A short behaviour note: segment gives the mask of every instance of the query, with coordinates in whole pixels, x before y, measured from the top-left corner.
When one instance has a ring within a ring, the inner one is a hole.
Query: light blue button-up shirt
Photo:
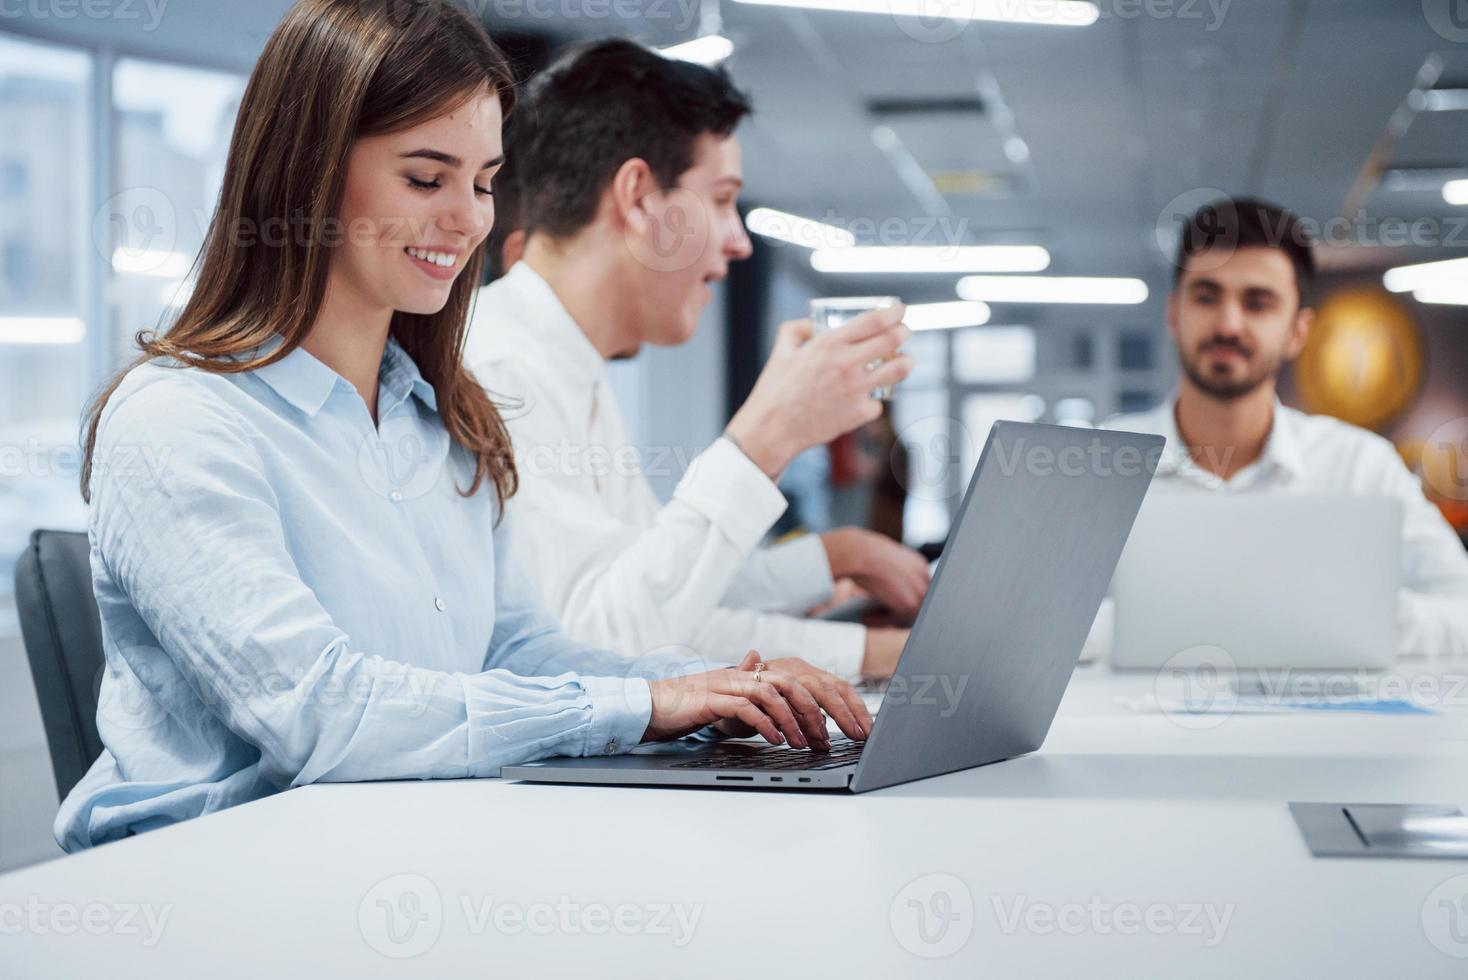
[[[401,347],[390,341],[381,364],[377,427],[353,386],[303,349],[254,372],[226,375],[153,362],[130,371],[105,408],[97,442],[89,517],[91,564],[106,648],[97,724],[106,749],[61,805],[54,830],[67,851],[158,827],[311,782],[496,775],[501,766],[549,756],[615,753],[637,745],[651,717],[648,678],[699,668],[684,657],[652,655],[633,660],[565,639],[514,561],[509,520],[496,525],[498,506],[489,480],[471,499],[458,494],[472,480],[472,458],[445,433],[433,390]]]

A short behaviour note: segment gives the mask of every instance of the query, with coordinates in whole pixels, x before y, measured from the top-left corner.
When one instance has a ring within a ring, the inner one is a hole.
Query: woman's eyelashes
[[[410,186],[417,190],[428,192],[439,189],[443,186],[440,177],[425,181],[410,175],[406,177]],[[475,184],[474,189],[477,194],[483,196],[493,196],[492,189]]]

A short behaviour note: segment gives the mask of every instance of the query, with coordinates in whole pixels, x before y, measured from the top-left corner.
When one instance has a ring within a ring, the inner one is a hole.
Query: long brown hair
[[[145,331],[135,337],[143,353],[99,392],[84,415],[85,448],[81,477],[83,497],[90,500],[90,474],[102,410],[128,370],[158,357],[202,370],[222,374],[248,372],[279,360],[298,348],[319,315],[326,289],[332,239],[342,237],[339,216],[350,149],[357,138],[398,132],[458,107],[486,87],[498,97],[506,117],[514,105],[514,78],[508,63],[482,28],[451,0],[300,0],[277,26],[254,69],[240,105],[217,208],[198,261],[195,291],[163,335]],[[483,263],[483,249],[475,250],[442,311],[428,316],[394,312],[389,330],[435,390],[438,408],[451,438],[477,459],[473,483],[460,493],[472,496],[489,477],[503,506],[519,486],[509,439],[501,414],[461,360],[467,316]],[[285,341],[264,357],[247,356],[275,333]]]

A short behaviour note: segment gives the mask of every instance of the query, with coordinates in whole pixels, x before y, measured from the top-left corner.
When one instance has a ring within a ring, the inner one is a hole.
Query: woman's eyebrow
[[[426,159],[441,163],[456,169],[462,168],[463,162],[460,158],[443,152],[426,148],[422,148],[402,154],[401,158],[406,159],[413,158]],[[503,163],[504,159],[503,154],[485,163],[479,170],[490,169]]]

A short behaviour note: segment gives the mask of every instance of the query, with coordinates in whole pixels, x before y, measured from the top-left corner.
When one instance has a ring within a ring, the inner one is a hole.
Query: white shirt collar
[[[566,309],[548,282],[525,261],[519,261],[505,275],[482,292],[478,302],[494,304],[487,314],[499,335],[486,339],[502,349],[511,350],[516,345],[530,343],[553,349],[566,374],[565,381],[570,385],[591,388],[605,376],[607,363]]]
[[[1259,459],[1245,470],[1257,467],[1277,468],[1294,478],[1303,475],[1305,466],[1297,426],[1297,414],[1283,406],[1276,396],[1274,403],[1271,430]],[[1158,469],[1160,475],[1195,471],[1200,474],[1211,476],[1194,462],[1177,426],[1176,413],[1177,395],[1175,393],[1156,409],[1150,420],[1152,429],[1166,438],[1166,447]]]

